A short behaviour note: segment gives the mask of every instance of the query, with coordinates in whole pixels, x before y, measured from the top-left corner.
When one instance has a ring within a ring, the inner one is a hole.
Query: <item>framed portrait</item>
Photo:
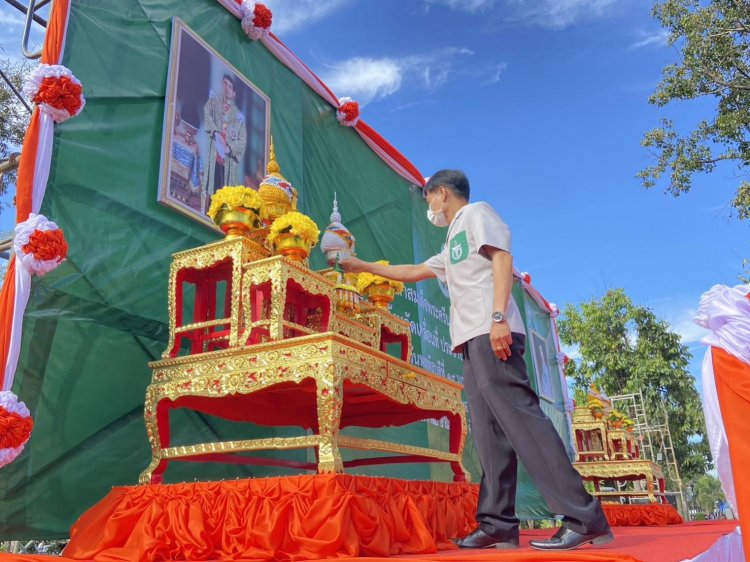
[[[531,331],[529,341],[532,351],[532,360],[536,377],[537,389],[539,396],[547,401],[554,402],[553,388],[551,368],[549,363],[546,340],[537,331]]]
[[[208,226],[217,228],[207,215],[212,193],[226,185],[244,185],[257,189],[265,174],[270,134],[270,99],[256,86],[223,58],[179,19],[175,17],[172,21],[172,36],[165,105],[158,201]]]

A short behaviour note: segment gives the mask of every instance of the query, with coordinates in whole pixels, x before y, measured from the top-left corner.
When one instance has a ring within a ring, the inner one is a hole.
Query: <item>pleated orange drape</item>
[[[716,387],[728,443],[738,509],[738,516],[742,532],[743,545],[746,558],[750,558],[750,477],[748,473],[750,465],[750,366],[732,355],[717,347],[712,347],[711,350]]]
[[[655,526],[678,525],[684,522],[681,516],[671,505],[659,504],[628,505],[610,504],[603,504],[602,506],[605,514],[611,526]]]

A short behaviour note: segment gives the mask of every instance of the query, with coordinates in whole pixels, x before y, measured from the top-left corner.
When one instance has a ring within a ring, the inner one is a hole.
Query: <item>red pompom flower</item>
[[[265,5],[261,3],[256,3],[254,10],[254,15],[253,22],[255,26],[264,29],[270,29],[272,22],[272,12]]]
[[[251,0],[243,0],[240,4],[240,12],[242,17],[241,24],[243,30],[249,38],[256,41],[268,35],[272,22],[272,13],[270,9],[262,3]]]
[[[54,223],[42,215],[37,215],[32,213],[29,218],[16,226],[13,246],[16,257],[24,268],[32,274],[43,275],[55,269],[67,257],[68,247],[62,230]]]
[[[34,424],[29,411],[25,404],[19,400],[11,391],[0,391],[0,467],[7,465],[20,455],[31,434]]]
[[[79,114],[85,105],[82,86],[69,69],[61,65],[54,65],[40,64],[29,76],[23,88],[25,95],[40,107],[42,111],[50,115],[55,121],[59,123]]]
[[[358,102],[355,101],[348,97],[339,98],[339,106],[336,113],[338,122],[343,125],[352,127],[356,125],[359,120],[360,112]]]

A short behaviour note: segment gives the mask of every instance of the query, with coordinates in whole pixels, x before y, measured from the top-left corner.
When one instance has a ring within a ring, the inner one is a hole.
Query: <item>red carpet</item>
[[[380,557],[346,557],[336,558],[336,562],[402,562],[406,560],[425,562],[468,562],[472,561],[493,562],[616,562],[677,562],[693,558],[706,550],[723,535],[731,533],[738,526],[738,521],[689,522],[680,526],[658,527],[626,527],[613,529],[616,537],[614,543],[595,549],[588,547],[570,553],[542,553],[528,548],[529,539],[548,537],[552,530],[523,531],[520,550],[510,552],[470,550],[466,551],[450,550],[432,554],[395,556],[390,558]],[[76,559],[64,557],[0,555],[0,562],[72,562]],[[110,562],[123,560],[115,556],[105,555],[94,558],[95,562]],[[231,558],[235,561],[252,562],[259,559],[245,558]],[[281,560],[291,560],[291,558],[277,558]]]
[[[21,561],[47,561],[146,562],[166,560],[266,561],[275,560],[314,561],[324,559],[379,561],[389,557],[423,561],[514,560],[518,561],[675,562],[691,558],[706,550],[723,535],[733,532],[737,522],[712,522],[652,527],[615,527],[616,542],[596,549],[589,547],[570,553],[544,553],[527,548],[529,539],[551,536],[553,529],[522,532],[522,548],[517,551],[458,551],[449,540],[473,529],[477,486],[464,483],[421,482],[345,475],[306,475],[292,477],[115,488],[71,527],[71,539],[63,558],[0,555],[0,562]],[[669,523],[676,514],[665,505],[635,511],[626,506],[612,506],[607,516],[620,516],[630,524]]]

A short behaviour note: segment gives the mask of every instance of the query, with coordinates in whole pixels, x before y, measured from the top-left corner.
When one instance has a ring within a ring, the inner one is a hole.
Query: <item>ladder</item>
[[[680,476],[675,454],[666,410],[662,404],[659,412],[651,412],[655,417],[660,418],[659,423],[651,425],[645,408],[642,392],[614,396],[610,397],[614,408],[628,415],[634,421],[634,431],[639,437],[640,445],[643,456],[653,462],[663,466],[671,484],[676,487],[676,492],[678,500],[678,509],[683,515],[687,513],[682,481]]]

